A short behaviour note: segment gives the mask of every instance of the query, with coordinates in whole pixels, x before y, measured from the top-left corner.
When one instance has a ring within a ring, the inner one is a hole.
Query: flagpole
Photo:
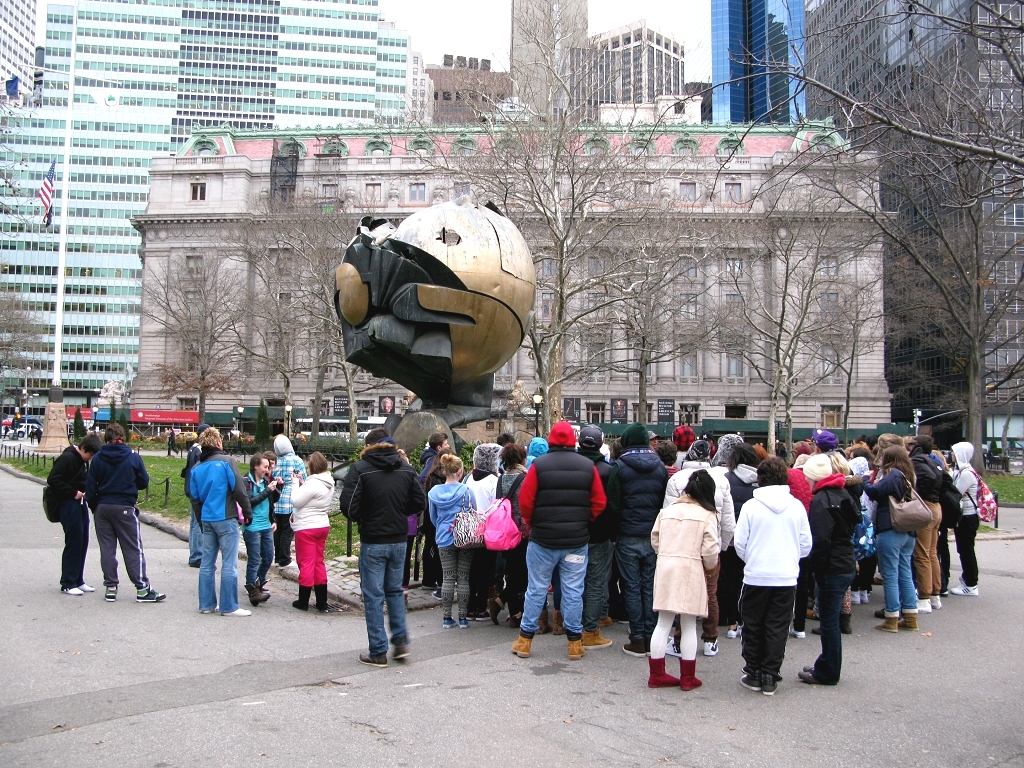
[[[73,1],[73,28],[70,49],[70,65],[68,75],[67,107],[62,166],[61,207],[57,277],[52,388],[61,387],[64,304],[66,281],[67,246],[70,194],[70,167],[73,108],[75,91],[76,57],[78,17],[77,19],[78,0]]]

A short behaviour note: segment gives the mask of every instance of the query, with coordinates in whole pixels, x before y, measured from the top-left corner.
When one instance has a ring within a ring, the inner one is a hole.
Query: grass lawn
[[[151,479],[148,500],[145,491],[140,493],[138,508],[165,515],[173,519],[187,521],[190,514],[190,502],[184,494],[183,479],[179,476],[186,461],[182,458],[142,455],[143,459]],[[331,518],[331,530],[325,546],[325,558],[329,559],[346,554],[346,531],[347,521],[341,514]],[[53,461],[48,458],[45,464],[33,460],[8,458],[3,461],[10,466],[43,479],[47,477]],[[353,524],[352,531],[354,554],[358,553],[358,528]],[[164,501],[167,477],[171,480],[166,507]],[[239,469],[247,469],[243,462]]]
[[[999,494],[999,501],[1003,503],[1024,503],[1024,476],[1010,475],[989,475],[984,478],[991,489]]]

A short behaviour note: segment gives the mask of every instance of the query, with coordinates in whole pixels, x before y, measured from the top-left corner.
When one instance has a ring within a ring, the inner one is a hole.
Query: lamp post
[[[533,401],[535,409],[535,436],[539,437],[539,420],[540,408],[544,400],[543,394],[539,391],[533,395]]]
[[[241,432],[241,426],[242,418],[244,411],[244,406],[240,405],[236,408],[237,414],[237,418],[236,431]]]
[[[286,432],[285,430],[286,437],[290,438],[291,422],[292,404],[286,404],[284,408],[286,416]]]

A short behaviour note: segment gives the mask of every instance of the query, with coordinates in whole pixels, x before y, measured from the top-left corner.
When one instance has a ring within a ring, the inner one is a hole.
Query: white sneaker
[[[941,610],[942,606],[941,597],[937,595],[933,595],[935,596],[931,596],[930,601],[933,611]]]
[[[800,639],[806,639],[806,631],[796,631],[792,623],[789,630],[789,636],[793,638]]]
[[[964,585],[963,586],[955,587],[949,590],[951,594],[962,596],[979,596],[979,590],[978,586],[971,587]]]
[[[676,644],[673,638],[670,638],[666,649],[666,655],[674,657],[681,657],[681,653],[679,648]]]
[[[851,600],[852,604],[861,604],[860,592],[858,591],[851,591]]]
[[[742,634],[742,626],[738,625],[735,629],[729,629],[726,636],[730,639],[734,639],[741,638]]]
[[[232,612],[222,613],[221,616],[228,616],[245,617],[251,615],[251,611],[244,609],[240,608]]]
[[[865,590],[860,593],[861,604],[870,604],[870,593]]]
[[[712,657],[718,654],[719,651],[718,646],[717,639],[711,642],[704,642],[703,646],[703,655],[707,657]]]
[[[91,593],[96,591],[94,588],[84,583],[78,586],[78,589],[85,593]]]
[[[75,596],[81,596],[85,593],[82,590],[76,587],[70,588],[61,588],[61,592],[68,595]]]
[[[917,604],[918,606],[918,613],[932,613],[932,606],[930,600],[923,600],[919,599]]]

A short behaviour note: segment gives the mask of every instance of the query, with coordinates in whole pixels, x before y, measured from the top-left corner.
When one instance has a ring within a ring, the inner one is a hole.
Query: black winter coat
[[[828,487],[814,491],[809,514],[809,520],[812,536],[812,550],[809,556],[809,565],[812,573],[829,575],[852,574],[857,570],[852,539],[854,528],[862,520],[859,504],[855,504],[845,488]]]
[[[589,542],[589,525],[591,517],[591,492],[594,481],[595,464],[591,460],[575,452],[572,448],[553,446],[548,453],[535,459],[530,470],[536,474],[536,485],[530,522],[531,528],[530,540],[545,547],[556,549],[568,549],[583,546]],[[529,494],[529,486],[523,486]],[[521,489],[520,494],[521,503],[523,498]]]
[[[648,448],[630,448],[622,454],[616,463],[619,475],[620,491],[620,513],[619,536],[649,537],[664,500],[668,477],[667,469],[654,451]]]
[[[590,449],[580,448],[579,453],[593,462],[600,478],[607,500],[605,508],[589,525],[590,541],[591,545],[616,539],[619,523],[618,499],[619,495],[618,472],[615,465],[608,462],[600,451]]]
[[[935,503],[939,503],[943,471],[931,460],[921,447],[916,445],[911,448],[910,457],[913,464],[916,481],[915,488],[924,501]]]
[[[346,477],[340,497],[340,510],[347,518],[358,524],[361,542],[369,544],[393,544],[406,542],[408,533],[408,516],[420,514],[426,503],[425,494],[413,468],[401,459],[393,443],[377,443],[364,448],[361,459],[351,467]]]
[[[86,490],[87,464],[76,447],[69,445],[53,463],[51,470],[47,478],[47,484],[54,495],[54,501],[58,504],[74,499],[77,492]]]

